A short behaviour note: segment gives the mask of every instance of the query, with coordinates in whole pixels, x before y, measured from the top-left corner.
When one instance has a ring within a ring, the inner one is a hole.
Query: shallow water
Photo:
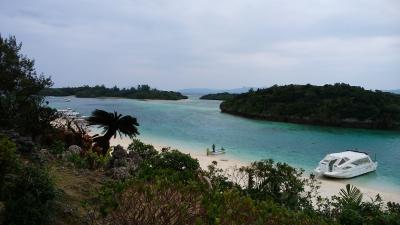
[[[219,147],[223,147],[228,150],[228,156],[244,161],[252,161],[265,158],[271,158],[277,161],[286,162],[294,166],[303,168],[310,172],[326,154],[351,148],[355,148],[369,152],[373,159],[375,155],[379,163],[378,171],[348,181],[351,183],[399,191],[400,187],[400,132],[337,128],[302,125],[254,120],[239,117],[220,113],[219,108],[220,101],[199,100],[197,96],[190,96],[189,100],[171,101],[146,101],[126,99],[115,99],[107,98],[101,99],[68,97],[72,100],[67,103],[63,97],[49,97],[50,106],[57,108],[71,108],[87,116],[95,109],[101,109],[109,111],[116,111],[124,115],[131,115],[137,117],[139,124],[140,138],[155,140],[171,145],[203,151],[214,143]]]

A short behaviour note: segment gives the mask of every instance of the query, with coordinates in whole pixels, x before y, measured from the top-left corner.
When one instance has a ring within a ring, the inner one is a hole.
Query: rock
[[[22,152],[31,152],[34,146],[34,142],[33,142],[31,137],[20,136],[16,136],[18,137],[15,137],[15,142],[17,145],[18,150]]]
[[[127,166],[127,160],[125,159],[120,159],[117,158],[112,160],[113,162],[113,163],[111,167],[113,168],[118,167],[122,167]]]
[[[17,132],[13,130],[6,130],[0,129],[0,134],[7,136],[8,138],[16,144],[17,148],[18,151],[23,152],[30,152],[33,150],[34,144],[34,143],[31,137],[26,136],[22,136]]]
[[[64,208],[63,213],[66,215],[72,215],[74,211],[74,210],[70,205],[66,205]]]
[[[112,153],[112,157],[115,159],[122,159],[127,157],[128,156],[127,151],[120,145],[116,145],[118,146],[115,146],[113,151]]]
[[[80,147],[76,145],[72,145],[70,146],[69,146],[67,151],[71,153],[72,154],[80,154],[81,150],[82,151],[81,147]]]
[[[111,155],[108,168],[126,167],[127,165],[127,160],[126,160],[128,155],[127,152],[122,146],[118,145],[116,146],[115,146]]]
[[[126,163],[127,168],[128,168],[130,173],[132,173],[137,172],[135,171],[139,168],[140,162],[132,158],[127,158]]]
[[[76,145],[71,145],[71,147],[70,145],[66,151],[62,153],[62,159],[65,160],[69,159],[72,155],[76,155],[80,154],[82,150],[81,147],[80,147]]]
[[[107,171],[107,175],[114,179],[119,180],[128,178],[132,175],[129,172],[129,171],[128,167],[118,167],[114,168],[111,168],[111,169]]]
[[[43,163],[44,162],[46,162],[54,160],[54,156],[46,149],[41,149],[41,150],[37,152],[39,153],[37,155],[39,160]]]

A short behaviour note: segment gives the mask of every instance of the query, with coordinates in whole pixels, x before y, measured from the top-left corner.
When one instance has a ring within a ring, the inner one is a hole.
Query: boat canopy
[[[353,160],[362,159],[368,157],[368,154],[366,153],[354,151],[346,151],[344,152],[328,154],[327,157],[332,158],[348,158],[349,160]]]

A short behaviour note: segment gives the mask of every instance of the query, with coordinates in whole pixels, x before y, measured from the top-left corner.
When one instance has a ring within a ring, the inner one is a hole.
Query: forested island
[[[165,100],[174,100],[187,99],[188,97],[183,95],[179,92],[169,91],[164,91],[152,88],[147,85],[138,85],[137,87],[125,88],[121,89],[115,86],[112,88],[108,88],[103,85],[97,85],[92,87],[85,85],[87,86],[75,87],[49,88],[43,89],[40,94],[44,96],[69,96],[73,95],[77,97],[84,98],[109,97],[114,97],[136,99],[142,99]]]
[[[209,100],[229,100],[233,98],[237,95],[239,94],[234,94],[226,92],[221,92],[223,93],[208,94],[201,96],[200,99]]]
[[[312,85],[296,85],[274,86],[265,89],[251,90],[249,92],[238,95],[221,103],[220,108],[222,112],[252,118],[276,121],[320,125],[324,125],[344,127],[379,129],[400,129],[400,95],[387,92],[366,90],[361,87],[351,86],[347,84],[338,83],[333,85],[316,86]]]

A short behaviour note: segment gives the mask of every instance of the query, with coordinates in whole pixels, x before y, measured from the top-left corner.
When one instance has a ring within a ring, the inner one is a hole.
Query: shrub
[[[105,216],[109,213],[114,210],[118,207],[118,202],[117,198],[121,192],[122,192],[128,187],[134,184],[136,181],[132,179],[126,179],[124,180],[120,180],[109,182],[108,182],[102,186],[93,202],[91,202],[91,205],[97,210],[100,215],[104,217]]]
[[[345,189],[341,189],[339,196],[333,196],[332,198],[333,200],[332,205],[334,208],[334,215],[342,224],[351,225],[363,224],[380,225],[389,225],[400,224],[400,215],[396,209],[396,203],[387,202],[387,209],[383,209],[383,202],[380,196],[378,194],[375,198],[368,202],[362,202],[362,194],[358,188],[354,186],[347,184]],[[397,203],[397,208],[399,205]]]
[[[98,153],[91,150],[90,150],[82,154],[73,154],[68,157],[68,161],[73,163],[75,167],[83,169],[92,169],[92,170],[104,167],[106,166],[110,158],[109,154],[104,155],[104,156]]]
[[[15,174],[18,170],[20,166],[20,164],[16,154],[16,145],[6,137],[0,136],[0,193],[4,193],[3,189],[5,185],[6,179],[10,174]],[[2,197],[0,194],[0,199],[2,199]]]
[[[362,225],[363,223],[363,218],[360,214],[360,213],[355,210],[348,208],[347,208],[343,210],[339,217],[339,221],[341,224],[348,225]]]
[[[198,160],[193,158],[188,154],[185,154],[177,150],[172,150],[168,151],[165,151],[161,153],[157,156],[153,162],[154,162],[154,166],[155,168],[166,169],[171,169],[177,171],[183,171],[194,172],[200,169],[200,166]]]
[[[209,199],[206,199],[203,203],[203,205],[206,209],[205,219],[204,224],[236,225],[246,224],[249,225],[266,225],[285,225],[300,224],[304,225],[319,224],[334,224],[332,220],[327,222],[315,215],[309,215],[303,212],[292,211],[273,202],[268,200],[266,201],[255,201],[250,196],[244,195],[239,189],[228,189],[223,192],[214,192]]]
[[[73,163],[75,167],[82,169],[87,168],[89,167],[87,162],[85,158],[78,154],[73,154],[69,156],[68,157],[67,159],[68,161]]]
[[[55,140],[49,147],[51,153],[56,155],[61,154],[64,152],[66,147],[64,142],[59,140]]]
[[[262,200],[272,200],[289,208],[294,209],[300,208],[303,205],[310,206],[309,200],[302,196],[306,182],[306,180],[302,177],[303,171],[294,168],[285,163],[275,163],[270,159],[268,160],[262,160],[253,163],[249,166],[241,168],[241,171],[245,172],[248,179],[248,183],[245,190],[253,199]]]
[[[198,174],[200,170],[200,167],[197,159],[193,159],[189,154],[182,153],[177,150],[168,150],[154,156],[141,165],[138,172],[138,177],[145,180],[152,180],[158,177],[176,181],[174,182],[182,182],[189,183],[187,182],[198,180]]]
[[[105,218],[93,218],[93,224],[160,224],[179,225],[194,224],[198,216],[201,215],[201,192],[198,187],[191,185],[185,185],[162,181],[153,183],[148,183],[137,181],[132,185],[125,187],[123,191],[118,193],[116,199],[116,205],[115,210],[111,211]],[[118,188],[123,187],[119,184]]]
[[[101,168],[106,166],[110,158],[110,156],[109,154],[103,155],[98,153],[91,150],[89,150],[89,151],[85,153],[84,158],[86,162],[86,164],[89,169],[96,169]]]
[[[144,160],[149,160],[158,155],[158,153],[156,149],[151,145],[145,144],[139,140],[138,139],[134,139],[130,145],[128,147],[128,151],[131,151],[137,154]]]
[[[390,202],[387,203],[388,212],[393,213],[400,214],[400,203]]]
[[[222,191],[231,188],[235,186],[237,187],[238,185],[228,179],[229,178],[225,176],[225,172],[224,170],[217,167],[217,165],[218,165],[216,161],[213,161],[211,165],[208,166],[208,170],[204,171],[204,175],[208,178],[209,178],[212,188],[216,190],[220,190]]]
[[[6,193],[8,197],[5,202],[5,220],[6,224],[25,225],[25,224],[34,225],[39,225],[52,224],[52,220],[54,213],[53,201],[56,195],[56,191],[53,182],[46,171],[40,168],[32,166],[33,167],[24,167],[19,175],[17,176],[12,184],[6,188]]]

